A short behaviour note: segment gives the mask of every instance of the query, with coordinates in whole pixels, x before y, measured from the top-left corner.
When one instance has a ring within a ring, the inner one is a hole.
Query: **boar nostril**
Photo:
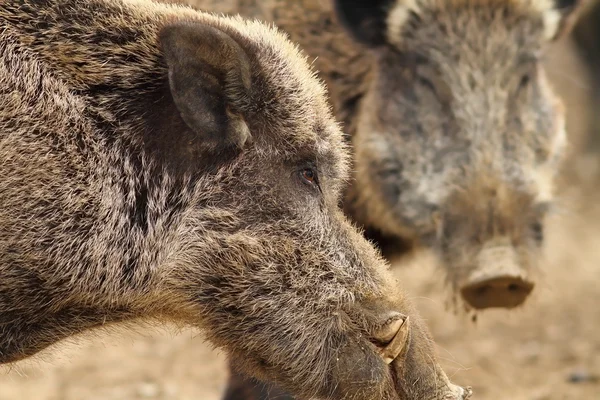
[[[375,339],[379,348],[379,353],[387,364],[389,364],[400,355],[406,346],[409,335],[409,317],[398,313],[394,313],[385,324],[374,336]]]
[[[483,295],[488,291],[490,290],[490,287],[485,285],[476,289],[477,294],[479,295]]]
[[[514,292],[520,290],[520,288],[517,284],[513,283],[508,285],[508,290]]]

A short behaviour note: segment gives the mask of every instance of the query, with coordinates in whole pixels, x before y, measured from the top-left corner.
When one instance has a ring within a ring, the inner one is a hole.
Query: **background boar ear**
[[[244,100],[248,98],[251,84],[250,63],[247,55],[233,38],[221,30],[199,23],[184,22],[168,25],[162,29],[159,36],[160,43],[169,69],[168,73],[170,89],[174,102],[183,120],[201,139],[203,145],[210,149],[215,149],[227,146],[243,147],[250,135],[249,130],[241,112]]]
[[[385,44],[387,40],[387,18],[390,10],[397,1],[391,0],[335,0],[335,12],[340,22],[353,36],[358,41],[371,46],[377,46]]]
[[[545,27],[545,37],[549,40],[556,40],[569,32],[573,25],[581,5],[584,0],[553,0],[549,3],[552,4],[552,8],[542,10]],[[548,2],[543,2],[543,4],[548,4]]]

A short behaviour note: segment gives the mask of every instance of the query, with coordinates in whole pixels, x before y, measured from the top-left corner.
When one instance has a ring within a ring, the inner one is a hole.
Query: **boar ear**
[[[563,36],[570,31],[573,25],[583,0],[552,0],[550,1],[544,1],[543,4],[547,6],[542,9],[544,25],[546,39],[551,40],[555,40]],[[550,8],[546,7],[550,4]]]
[[[241,149],[251,134],[241,113],[244,100],[248,98],[251,84],[250,63],[247,55],[233,38],[219,29],[201,23],[181,22],[165,26],[159,34],[159,40],[168,68],[168,77],[172,98],[183,120],[195,134],[199,136],[202,146],[212,149],[235,146]]]
[[[335,0],[335,11],[339,21],[352,35],[357,41],[373,47],[382,45],[387,42],[387,21],[389,13],[396,2],[395,0]]]

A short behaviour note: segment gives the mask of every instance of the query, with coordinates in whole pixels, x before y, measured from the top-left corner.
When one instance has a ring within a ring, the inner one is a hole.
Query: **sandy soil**
[[[539,272],[538,283],[533,296],[524,307],[514,311],[494,310],[478,314],[475,323],[471,314],[455,313],[448,307],[449,295],[443,284],[443,276],[428,253],[418,254],[394,268],[405,290],[412,295],[423,316],[427,319],[437,344],[444,367],[457,383],[474,386],[475,399],[486,400],[502,398],[535,400],[600,399],[600,207],[599,196],[593,188],[600,180],[596,175],[599,156],[573,156],[567,187],[561,190],[562,211],[553,217],[547,229],[547,261]],[[0,368],[0,400],[135,400],[139,399],[182,400],[218,400],[225,386],[226,372],[223,355],[213,350],[194,332],[167,329],[144,334],[141,327],[137,332],[113,332],[94,335],[43,354],[35,360]],[[585,79],[572,58],[565,57],[568,47],[556,50],[563,60],[554,64],[550,70],[561,91],[569,98],[570,128],[575,150],[581,146],[586,128],[584,114],[586,90]]]

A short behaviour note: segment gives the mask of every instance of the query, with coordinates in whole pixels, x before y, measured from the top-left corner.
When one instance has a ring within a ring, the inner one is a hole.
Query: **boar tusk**
[[[389,343],[385,347],[380,349],[379,353],[383,358],[387,365],[389,364],[399,356],[406,345],[409,334],[409,318],[408,316],[403,320],[398,320],[401,324],[393,337]]]
[[[379,347],[382,348],[388,345],[396,335],[401,327],[404,323],[404,319],[402,315],[398,313],[394,313],[390,319],[396,318],[391,322],[389,323],[375,335],[377,341],[381,344]]]

